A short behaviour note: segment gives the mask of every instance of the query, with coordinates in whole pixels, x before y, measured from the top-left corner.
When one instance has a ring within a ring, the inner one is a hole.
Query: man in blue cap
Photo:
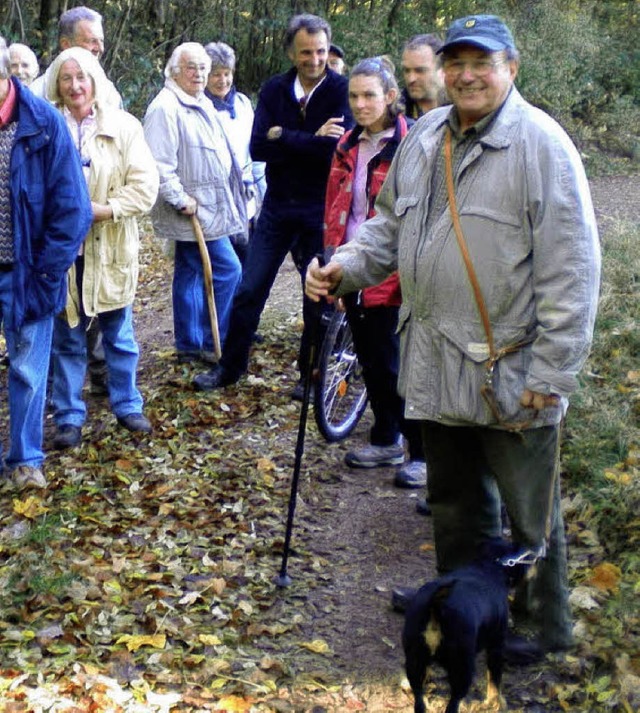
[[[514,540],[536,553],[546,553],[522,602],[520,621],[535,625],[535,640],[509,636],[507,650],[511,660],[530,661],[548,651],[568,649],[573,642],[568,598],[566,554],[558,477],[560,426],[592,339],[599,284],[600,256],[597,229],[586,177],[578,153],[563,129],[545,113],[526,102],[514,86],[519,60],[512,34],[496,16],[478,15],[455,20],[448,30],[441,54],[446,89],[453,105],[434,109],[417,123],[399,149],[376,204],[377,215],[363,224],[353,241],[340,248],[324,269],[311,262],[305,286],[310,299],[347,293],[378,282],[397,269],[400,275],[403,298],[399,319],[401,339],[400,392],[406,403],[406,417],[420,420],[426,453],[438,568],[445,572],[471,561],[481,540],[501,535],[500,501],[506,505]]]

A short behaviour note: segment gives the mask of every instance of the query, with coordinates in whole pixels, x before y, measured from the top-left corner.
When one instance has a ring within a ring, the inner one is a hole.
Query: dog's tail
[[[425,641],[433,656],[439,647],[442,640],[441,617],[442,619],[442,605],[448,599],[453,585],[449,584],[438,589],[431,600],[430,613],[429,619],[424,634]]]

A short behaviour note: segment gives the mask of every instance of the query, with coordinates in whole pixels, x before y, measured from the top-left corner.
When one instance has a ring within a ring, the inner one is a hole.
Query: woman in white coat
[[[151,425],[143,413],[143,400],[136,384],[136,371],[139,352],[133,329],[132,308],[137,285],[139,239],[137,218],[150,210],[156,198],[159,180],[155,162],[145,141],[141,125],[135,117],[106,103],[107,79],[97,59],[84,48],[74,47],[62,52],[51,65],[47,89],[48,97],[62,112],[80,155],[92,202],[93,225],[69,274],[69,289],[66,309],[55,321],[52,352],[53,372],[52,400],[57,431],[53,447],[64,448],[79,445],[87,410],[81,394],[87,366],[86,332],[90,319],[98,319],[102,333],[107,367],[110,405],[120,425],[131,431],[150,433]]]
[[[204,272],[191,218],[195,213],[201,225],[213,271],[214,292],[221,343],[226,336],[233,297],[241,275],[241,266],[231,244],[232,236],[246,233],[247,227],[245,199],[241,173],[213,106],[204,91],[211,64],[203,46],[197,43],[184,43],[174,50],[165,68],[165,85],[148,107],[144,122],[145,135],[157,163],[160,175],[159,196],[151,214],[156,237],[175,241],[175,259],[172,289],[175,345],[179,362],[212,361],[214,347],[204,283]]]

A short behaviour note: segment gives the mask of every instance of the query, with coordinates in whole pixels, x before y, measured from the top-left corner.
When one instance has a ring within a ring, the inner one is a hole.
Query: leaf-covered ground
[[[417,584],[434,574],[430,521],[415,512],[416,494],[393,489],[391,470],[351,471],[341,463],[347,449],[366,438],[366,421],[348,442],[328,446],[309,420],[289,571],[293,584],[280,590],[272,582],[280,566],[300,407],[288,397],[296,379],[296,348],[301,326],[298,276],[290,264],[282,271],[261,325],[264,342],[253,351],[250,376],[235,387],[206,395],[191,390],[190,379],[199,369],[177,364],[173,355],[170,297],[171,264],[146,233],[136,316],[137,331],[141,347],[140,384],[155,431],[152,436],[133,436],[118,427],[105,401],[88,395],[89,417],[80,447],[63,453],[49,452],[46,467],[50,486],[46,493],[19,497],[8,482],[0,490],[0,711],[115,711],[411,711],[413,701],[402,680],[401,618],[388,607],[393,584]],[[635,711],[640,705],[640,619],[637,607],[615,606],[620,592],[640,592],[638,581],[607,561],[597,534],[590,529],[588,505],[574,492],[565,498],[578,648],[569,656],[551,657],[537,667],[506,670],[503,692],[512,711]],[[428,689],[429,712],[444,709],[446,684],[438,671]],[[481,675],[466,711],[481,711]],[[6,389],[6,367],[0,368],[1,388]]]

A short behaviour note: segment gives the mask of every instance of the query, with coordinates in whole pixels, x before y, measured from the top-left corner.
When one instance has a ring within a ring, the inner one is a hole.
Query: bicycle
[[[317,374],[314,385],[314,416],[319,431],[328,442],[334,442],[344,439],[354,430],[365,410],[368,398],[361,367],[354,347],[353,338],[345,312],[336,311],[322,318],[327,324],[325,335],[320,349],[317,364]]]

